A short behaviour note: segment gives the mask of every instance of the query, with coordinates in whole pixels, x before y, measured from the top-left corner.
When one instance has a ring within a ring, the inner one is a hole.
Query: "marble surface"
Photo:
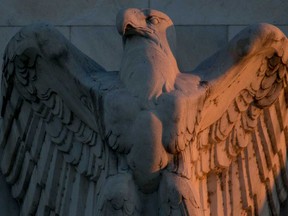
[[[172,0],[168,1],[164,0],[151,0],[150,7],[165,11],[173,19],[175,24],[186,25],[235,25],[235,24],[239,25],[243,24],[248,25],[253,23],[266,22],[273,24],[280,24],[287,25],[288,19],[285,14],[288,9],[288,5],[287,1],[277,0],[276,1],[264,0],[260,1],[256,0],[249,0],[240,1],[234,0],[230,1],[220,0],[217,1],[211,0],[192,2],[188,0]]]

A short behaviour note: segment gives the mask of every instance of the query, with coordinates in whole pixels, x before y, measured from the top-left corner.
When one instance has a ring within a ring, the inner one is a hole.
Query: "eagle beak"
[[[126,36],[131,35],[136,33],[138,28],[141,28],[141,23],[139,23],[143,18],[143,14],[141,11],[141,10],[134,8],[128,8],[130,9],[125,9],[120,11],[117,16],[116,21],[117,30],[121,36]]]
[[[123,36],[127,36],[132,35],[136,33],[137,33],[137,29],[134,25],[133,27],[133,24],[129,23],[127,23],[124,28],[123,32]]]

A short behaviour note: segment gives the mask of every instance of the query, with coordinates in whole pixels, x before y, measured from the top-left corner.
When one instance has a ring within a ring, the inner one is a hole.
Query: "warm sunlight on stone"
[[[132,8],[118,10],[114,6],[110,15],[118,11],[114,29],[109,24],[111,20],[106,20],[107,26],[96,29],[90,26],[56,26],[45,24],[33,24],[20,29],[17,34],[11,29],[10,33],[15,35],[8,43],[4,52],[1,91],[3,100],[1,104],[0,168],[0,214],[15,216],[46,215],[72,216],[145,215],[233,216],[244,215],[287,215],[288,184],[287,165],[287,100],[288,96],[287,85],[288,40],[281,30],[271,24],[254,24],[245,28],[227,43],[227,35],[215,38],[220,49],[205,60],[200,58],[202,62],[194,69],[182,71],[187,59],[180,60],[177,42],[183,47],[188,46],[187,39],[195,29],[204,34],[211,33],[211,38],[221,33],[226,27],[184,29],[185,25],[176,27],[169,16],[157,10],[149,9],[152,4],[160,8],[162,4],[151,0],[145,9]],[[86,48],[95,59],[90,58],[74,46],[73,42]],[[209,37],[203,35],[201,44],[196,44],[194,48],[204,46]],[[118,31],[118,37],[110,44],[108,37]],[[182,41],[176,38],[177,30],[186,36]],[[109,55],[105,48],[108,43],[113,49],[113,53]],[[177,24],[186,16],[176,18],[172,12]],[[83,34],[86,42],[79,42]],[[94,36],[84,34],[91,30]],[[108,67],[102,62],[111,62]],[[66,11],[67,18],[72,15]],[[90,3],[86,2],[80,9]]]

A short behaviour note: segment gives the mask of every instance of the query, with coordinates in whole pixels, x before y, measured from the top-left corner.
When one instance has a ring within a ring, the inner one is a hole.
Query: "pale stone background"
[[[74,44],[81,50],[107,69],[108,70],[118,70],[122,53],[121,39],[118,34],[114,25],[115,21],[115,17],[119,9],[125,7],[149,7],[161,10],[169,15],[175,23],[178,37],[178,44],[177,57],[179,66],[182,70],[189,71],[204,59],[213,53],[219,48],[224,46],[233,36],[246,26],[253,23],[266,22],[276,25],[288,35],[288,0],[246,0],[242,1],[236,0],[204,0],[200,1],[192,0],[79,0],[0,0],[0,56],[3,56],[4,49],[10,38],[23,26],[37,22],[48,22],[53,24]],[[0,211],[2,216],[4,211],[11,216],[15,208],[14,203],[10,202],[8,204],[2,201],[7,195],[7,188],[0,185]],[[0,174],[0,182],[3,181]],[[2,65],[2,57],[0,63]]]

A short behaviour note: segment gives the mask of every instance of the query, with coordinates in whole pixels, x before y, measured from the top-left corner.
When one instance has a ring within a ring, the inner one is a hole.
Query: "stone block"
[[[227,26],[176,26],[177,38],[177,60],[179,68],[183,71],[190,71],[196,67],[200,63],[222,47],[227,43]]]
[[[147,0],[136,1],[130,0],[124,0],[116,1],[108,0],[103,0],[96,3],[90,8],[81,13],[78,14],[65,23],[65,24],[74,25],[115,25],[116,20],[116,16],[120,9],[125,8],[129,8],[133,7],[140,8],[147,8],[149,5]]]
[[[93,59],[99,64],[108,70],[119,70],[123,49],[122,44],[122,40],[115,27],[71,27],[71,40],[74,45],[87,55]]]
[[[286,24],[288,21],[287,13],[288,7],[288,1],[282,1],[278,0],[274,1],[267,0],[257,1],[259,0],[241,1],[233,0],[229,1],[221,0],[217,1],[213,0],[195,1],[191,2],[190,0],[151,0],[150,7],[160,10],[166,13],[171,17],[175,24],[179,24],[184,25],[188,24],[197,25],[209,25],[213,24],[224,25],[228,25],[232,24],[236,25],[246,25],[254,23],[265,22],[276,24]]]
[[[129,0],[122,0],[118,1],[108,0],[91,0],[85,1],[77,0],[73,1],[57,0],[52,0],[48,1],[44,0],[26,0],[25,2],[18,0],[2,0],[0,10],[0,25],[26,25],[35,22],[49,22],[53,24],[63,24],[65,23],[81,25],[89,25],[93,24],[106,25],[114,25],[115,21],[115,17],[119,9],[129,7],[148,7],[148,0],[137,1]]]
[[[228,40],[230,41],[235,36],[242,30],[246,27],[248,26],[240,25],[242,26],[229,26],[228,29]]]
[[[69,40],[71,39],[70,34],[70,29],[72,29],[68,26],[55,26],[58,31],[62,34]]]

